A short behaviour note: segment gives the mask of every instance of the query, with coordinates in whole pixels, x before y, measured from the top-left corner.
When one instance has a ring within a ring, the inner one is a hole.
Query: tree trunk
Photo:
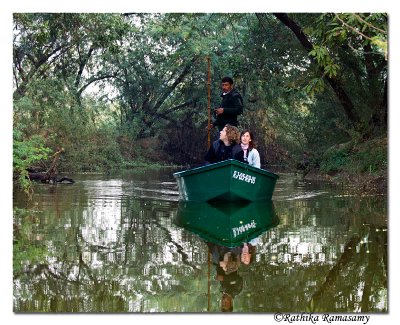
[[[359,129],[360,125],[360,121],[355,111],[354,106],[351,100],[344,89],[340,82],[337,78],[324,75],[325,80],[328,82],[342,106],[347,117],[355,128]],[[289,17],[286,13],[274,13],[273,15],[293,32],[296,36],[305,49],[309,52],[313,49],[313,45],[297,23],[291,19]],[[323,68],[319,67],[322,73],[324,73]]]

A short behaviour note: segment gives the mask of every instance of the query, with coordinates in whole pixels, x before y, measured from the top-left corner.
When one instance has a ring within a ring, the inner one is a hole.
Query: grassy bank
[[[387,137],[382,137],[366,141],[352,141],[331,147],[319,158],[315,158],[312,162],[309,171],[305,177],[307,179],[314,179],[318,178],[328,180],[336,184],[346,186],[351,190],[360,194],[387,194],[388,172],[388,150]]]

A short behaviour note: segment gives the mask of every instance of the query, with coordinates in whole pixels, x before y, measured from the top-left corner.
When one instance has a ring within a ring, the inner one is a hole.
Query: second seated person
[[[243,150],[244,154],[244,158],[245,162],[249,164],[249,165],[257,168],[261,168],[260,157],[259,153],[255,147],[254,138],[253,134],[249,130],[245,130],[243,131],[242,131],[240,136],[241,144],[241,149]]]
[[[227,124],[220,132],[219,140],[214,141],[210,147],[205,157],[206,164],[214,163],[222,161],[229,159],[235,159],[239,161],[244,162],[244,154],[240,144],[240,134],[238,128],[234,126]]]

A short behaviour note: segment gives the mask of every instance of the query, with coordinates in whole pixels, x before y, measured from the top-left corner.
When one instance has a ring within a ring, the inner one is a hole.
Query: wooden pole
[[[211,310],[211,254],[209,246],[208,249],[208,306],[207,311],[210,312]]]
[[[210,88],[211,84],[211,61],[209,56],[207,56],[207,61],[208,65],[207,72],[207,85],[208,105],[208,125],[207,130],[208,132],[207,149],[210,147],[211,143],[210,135],[211,127],[211,92]]]

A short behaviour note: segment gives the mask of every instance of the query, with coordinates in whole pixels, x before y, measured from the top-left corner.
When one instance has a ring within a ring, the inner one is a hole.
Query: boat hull
[[[173,174],[177,181],[181,200],[186,201],[194,201],[203,202],[216,200],[217,201],[223,200],[228,201],[260,201],[271,200],[274,190],[278,175],[265,170],[253,167],[232,159],[176,173]]]

